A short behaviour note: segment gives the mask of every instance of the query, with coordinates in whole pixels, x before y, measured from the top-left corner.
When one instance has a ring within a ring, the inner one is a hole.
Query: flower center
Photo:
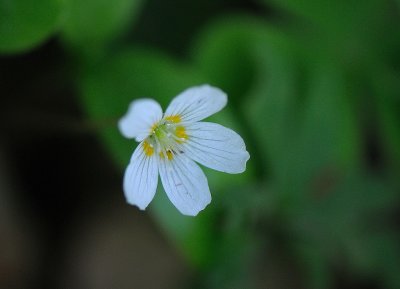
[[[143,146],[144,151],[147,156],[151,156],[155,153],[161,158],[165,158],[171,161],[177,153],[183,153],[182,145],[188,138],[185,127],[180,123],[181,119],[179,115],[174,115],[172,116],[164,117],[161,121],[153,125],[150,135],[145,139]]]

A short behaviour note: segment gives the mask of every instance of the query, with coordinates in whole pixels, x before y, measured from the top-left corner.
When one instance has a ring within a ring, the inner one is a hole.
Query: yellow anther
[[[169,150],[167,150],[166,153],[168,160],[172,160],[174,156],[172,152]],[[165,156],[163,152],[160,152],[159,155],[161,159],[164,159]]]
[[[144,141],[143,146],[144,153],[148,156],[149,156],[153,155],[154,151],[154,148],[146,141]]]
[[[155,133],[154,132],[157,128],[158,127],[158,123],[154,123],[151,128],[150,131],[151,133]]]
[[[179,140],[177,140],[178,143],[182,143],[189,138],[188,137],[188,136],[184,127],[183,126],[180,126],[176,127],[175,131],[175,135],[177,136]]]
[[[168,150],[166,153],[168,158],[168,160],[172,160],[173,158],[173,156],[172,152]]]
[[[173,115],[165,117],[165,120],[175,123],[177,123],[181,122],[181,116],[179,115]]]
[[[186,131],[184,127],[183,126],[179,126],[177,127],[176,128],[176,135],[177,137],[186,139],[187,137]]]

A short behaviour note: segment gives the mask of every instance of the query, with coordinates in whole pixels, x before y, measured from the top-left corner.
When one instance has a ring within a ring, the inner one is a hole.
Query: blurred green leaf
[[[258,74],[252,90],[244,101],[245,114],[251,126],[252,132],[256,141],[260,144],[259,150],[259,155],[266,155],[268,159],[270,178],[274,180],[278,180],[285,177],[286,166],[283,161],[292,145],[291,140],[295,132],[297,124],[296,120],[298,114],[296,110],[298,85],[298,63],[295,50],[296,46],[292,44],[286,36],[275,31],[264,31],[269,37],[261,36],[260,40],[254,48],[253,52],[253,56],[258,62]]]
[[[316,176],[316,172],[324,172],[326,169],[331,170],[346,171],[356,169],[360,163],[360,138],[356,121],[351,105],[352,91],[350,91],[346,85],[344,69],[326,62],[311,68],[309,82],[308,97],[304,100],[303,123],[300,135],[297,136],[297,142],[294,146],[299,145],[301,151],[295,151],[299,154],[295,161],[298,170],[295,174],[300,174],[304,180],[308,180]]]
[[[307,61],[312,63],[316,57],[324,57],[336,63],[341,63],[350,68],[359,67],[364,68],[364,64],[373,61],[380,57],[387,57],[394,43],[398,42],[397,21],[398,16],[393,11],[391,1],[369,0],[361,2],[354,0],[341,0],[337,1],[323,0],[262,0],[270,9],[272,4],[292,12],[285,16],[292,20],[286,22],[284,28],[295,36],[297,42],[303,45],[308,53]]]
[[[313,198],[301,211],[295,214],[301,213],[306,219],[299,218],[293,219],[295,223],[300,222],[304,225],[304,229],[313,230],[313,224],[319,227],[314,232],[325,232],[329,238],[335,236],[331,240],[335,242],[342,237],[346,238],[357,231],[364,231],[377,225],[386,216],[382,216],[385,212],[389,214],[390,209],[394,211],[399,197],[396,193],[395,187],[388,184],[388,180],[378,178],[368,174],[361,174],[355,175],[350,175],[334,185],[326,195]]]
[[[285,49],[289,47],[282,47],[288,44],[285,35],[261,20],[244,16],[237,16],[220,20],[211,24],[203,30],[197,39],[193,48],[193,53],[195,62],[201,71],[208,77],[214,81],[216,85],[224,88],[235,101],[242,101],[245,96],[252,90],[255,82],[257,82],[260,69],[264,64],[259,58],[260,54],[257,49],[268,49],[273,46]]]
[[[278,176],[277,180],[283,195],[286,209],[301,209],[310,199],[326,193],[343,175],[356,169],[361,165],[360,146],[360,137],[356,120],[353,111],[351,99],[352,91],[347,87],[343,69],[329,62],[319,60],[317,65],[313,65],[306,69],[303,76],[307,87],[303,89],[302,95],[298,95],[297,99],[301,100],[296,103],[296,118],[292,118],[292,129],[286,141],[282,146],[284,149],[278,157]]]
[[[355,0],[341,0],[337,1],[323,0],[260,0],[269,6],[272,2],[273,3],[294,13],[315,24],[315,28],[327,30],[330,34],[330,38],[336,38],[337,34],[342,35],[355,35],[361,32],[367,32],[365,27],[371,27],[371,22],[382,16],[378,11],[381,11],[387,8],[387,2],[378,0],[367,0],[362,2]]]
[[[392,253],[398,255],[400,248],[397,236],[394,232],[394,228],[390,226],[382,227],[395,211],[398,203],[399,197],[394,186],[389,185],[388,180],[361,173],[348,176],[330,190],[328,194],[316,198],[292,215],[289,219],[291,234],[296,235],[301,240],[294,245],[301,254],[313,248],[313,252],[319,252],[317,257],[321,260],[325,260],[321,266],[340,266],[341,270],[345,270],[358,274],[383,278],[394,269],[398,267],[399,262],[384,263]],[[303,262],[314,262],[305,254]],[[316,279],[321,275],[317,271],[312,279]],[[322,281],[321,285],[314,288],[327,288]],[[385,281],[391,282],[390,278]]]
[[[313,289],[328,289],[332,283],[333,278],[332,273],[330,269],[330,263],[325,253],[317,246],[313,242],[309,242],[302,240],[297,240],[299,241],[295,244],[295,248],[300,268],[300,269],[305,277],[306,288]]]
[[[115,0],[111,2],[104,0],[88,0],[84,1],[76,0],[69,0],[67,13],[62,32],[63,37],[70,46],[77,49],[82,49],[85,53],[90,54],[97,53],[97,50],[102,49],[109,41],[113,40],[121,34],[136,17],[144,0]]]
[[[160,183],[157,190],[157,193],[150,207],[152,213],[156,218],[159,224],[166,234],[176,247],[190,262],[198,267],[203,268],[207,267],[214,260],[216,252],[216,239],[219,237],[214,226],[216,219],[215,210],[211,204],[205,211],[201,212],[195,218],[184,216],[177,210],[169,200]]]
[[[217,241],[218,245],[216,252],[216,256],[214,256],[215,262],[209,266],[208,273],[201,281],[202,286],[198,288],[215,288],[228,289],[257,288],[254,279],[255,272],[251,269],[256,266],[254,260],[256,259],[259,247],[258,241],[254,236],[254,232],[241,228],[236,231],[229,231],[223,230],[220,237]]]
[[[248,19],[236,18],[210,24],[198,37],[193,48],[193,53],[196,65],[202,72],[218,86],[228,92],[231,100],[236,101],[242,99],[252,85],[255,72],[256,64],[249,53],[249,48],[252,44],[253,34],[258,32],[262,26],[252,19]]]
[[[237,16],[211,24],[200,36],[194,47],[194,54],[195,60],[202,72],[230,94],[237,110],[236,116],[240,118],[244,135],[249,136],[248,141],[249,151],[258,157],[253,162],[264,163],[266,156],[274,158],[277,152],[283,152],[282,145],[286,141],[282,135],[286,135],[285,126],[290,113],[290,95],[294,92],[293,62],[289,52],[292,48],[292,44],[285,35],[263,21],[252,18]]]
[[[382,138],[383,142],[388,154],[387,158],[391,165],[395,166],[397,171],[399,169],[400,153],[400,80],[399,75],[394,72],[389,71],[386,69],[382,71],[377,69],[378,73],[371,75],[372,88],[375,93],[375,100],[376,100],[379,117],[378,121],[381,128]]]
[[[59,28],[60,17],[64,4],[62,0],[0,0],[0,53],[16,53],[25,51],[31,49],[45,41],[53,33]]]
[[[364,277],[371,278],[372,276],[381,281],[384,287],[394,289],[399,288],[400,280],[398,277],[398,269],[400,265],[400,237],[398,233],[393,230],[382,230],[379,232],[369,232],[362,234],[360,234],[349,243],[349,261],[357,275]]]

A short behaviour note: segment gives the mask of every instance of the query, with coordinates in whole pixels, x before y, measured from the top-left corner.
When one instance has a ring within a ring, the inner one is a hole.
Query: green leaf
[[[293,58],[291,52],[293,45],[283,33],[260,20],[244,17],[232,17],[213,24],[201,34],[194,47],[194,58],[203,73],[212,80],[218,86],[222,87],[231,96],[236,108],[236,115],[241,121],[243,133],[247,136],[250,153],[258,158],[251,160],[259,164],[256,168],[259,172],[265,164],[265,157],[269,157],[275,164],[276,156],[283,151],[282,144],[286,143],[286,132],[285,127],[290,116],[294,86]]]
[[[254,28],[259,29],[258,25],[251,23],[251,19],[231,19],[227,21],[220,21],[211,25],[204,30],[197,39],[193,48],[193,53],[196,65],[213,83],[228,92],[230,99],[234,101],[243,97],[252,84],[255,71],[255,64],[248,52],[249,43],[253,37],[249,33]]]
[[[302,275],[306,276],[305,280],[306,288],[315,289],[328,289],[332,283],[333,278],[332,273],[330,269],[330,263],[327,257],[324,253],[324,250],[317,246],[316,247],[314,243],[301,240],[295,244],[295,248]]]
[[[62,10],[64,6],[63,0],[38,0],[34,1],[28,0],[0,0],[0,53],[16,53],[23,52],[41,44],[58,29]]]
[[[327,194],[311,200],[299,210],[290,216],[288,226],[290,236],[297,236],[301,242],[295,242],[294,246],[300,255],[306,254],[303,261],[313,267],[306,269],[317,284],[312,288],[327,288],[328,282],[318,282],[318,276],[325,276],[317,272],[312,272],[316,269],[324,269],[337,265],[343,270],[370,277],[384,278],[386,282],[393,283],[393,272],[398,268],[399,262],[394,256],[399,256],[400,250],[397,234],[394,227],[390,227],[388,221],[395,212],[399,199],[396,188],[389,183],[387,179],[379,178],[367,173],[360,173],[347,176]]]
[[[379,117],[377,121],[381,129],[382,141],[388,155],[386,160],[396,169],[393,171],[398,171],[400,164],[400,99],[399,97],[400,87],[399,83],[400,79],[397,74],[386,69],[382,71],[377,69],[377,73],[374,73],[371,77],[372,89],[375,90],[374,96],[377,104],[377,108]]]
[[[106,0],[88,0],[84,1],[76,0],[69,0],[68,12],[63,27],[62,36],[69,45],[77,49],[82,49],[85,53],[90,54],[96,53],[98,49],[102,49],[108,42],[119,36],[136,17],[140,9],[143,0],[115,0],[111,2]]]
[[[274,180],[284,177],[286,169],[284,161],[291,146],[292,146],[291,139],[295,132],[297,112],[296,112],[298,85],[298,62],[296,58],[295,45],[292,46],[289,40],[284,34],[279,34],[275,31],[270,31],[266,30],[264,34],[270,37],[262,37],[253,50],[253,56],[258,62],[258,72],[256,80],[250,93],[248,94],[244,105],[246,118],[247,118],[251,127],[251,131],[256,141],[260,144],[259,151],[259,155],[266,155],[269,166],[269,176]]]
[[[276,3],[276,5],[296,14],[316,25],[316,28],[326,30],[330,32],[330,37],[334,38],[338,35],[348,35],[350,34],[354,36],[358,33],[363,32],[368,33],[369,29],[366,32],[366,27],[371,27],[372,24],[376,19],[382,17],[376,12],[384,10],[387,8],[386,1],[372,0],[368,0],[361,2],[357,0],[340,0],[338,1],[322,0],[260,0],[269,6],[272,3]]]
[[[310,85],[309,90],[309,95],[305,101],[304,108],[304,121],[301,132],[299,136],[300,151],[297,159],[299,168],[306,181],[320,171],[327,169],[349,170],[356,169],[360,164],[359,146],[360,142],[356,120],[353,113],[351,103],[352,92],[347,88],[345,80],[344,72],[341,68],[329,63],[323,63],[312,68],[309,81]]]
[[[214,225],[216,222],[216,211],[212,204],[203,211],[199,213],[196,217],[190,217],[182,215],[173,205],[169,200],[160,183],[155,197],[150,206],[151,211],[161,228],[176,247],[176,249],[182,253],[190,263],[201,268],[205,268],[214,260],[216,248],[215,242],[218,237]]]
[[[284,37],[280,32],[259,19],[242,16],[238,16],[220,20],[208,26],[198,37],[193,47],[193,52],[195,63],[206,76],[213,80],[214,84],[226,90],[235,101],[240,100],[252,89],[258,73],[260,64],[256,50],[262,45],[270,42],[272,46],[277,45],[281,45],[285,41]]]
[[[297,106],[298,111],[297,126],[287,142],[285,154],[281,156],[281,168],[278,180],[281,189],[285,194],[285,203],[286,209],[302,209],[310,199],[325,195],[344,175],[357,169],[361,166],[360,143],[360,137],[351,101],[352,92],[346,85],[343,69],[331,63],[319,60],[317,65],[310,67],[304,76],[309,86],[304,90],[304,94]]]

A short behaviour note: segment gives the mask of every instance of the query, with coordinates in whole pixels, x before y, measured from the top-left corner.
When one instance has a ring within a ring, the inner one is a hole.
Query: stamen
[[[146,154],[152,155],[154,152],[154,148],[161,159],[167,158],[168,160],[172,160],[177,152],[183,152],[181,145],[184,142],[188,139],[188,135],[184,126],[178,124],[181,120],[180,115],[173,115],[164,118],[163,120],[153,125],[151,129],[151,134],[146,140],[143,146]]]
[[[167,154],[168,160],[172,160],[173,159],[173,155],[171,151],[169,150],[168,149]]]
[[[181,116],[179,115],[173,115],[165,117],[165,120],[169,121],[173,123],[180,123],[181,121]]]
[[[144,153],[148,156],[152,156],[154,152],[154,150],[153,146],[146,141],[144,141],[143,146]]]
[[[186,131],[184,127],[182,126],[178,126],[177,128],[176,126],[175,132],[176,136],[180,139],[177,140],[177,142],[182,143],[186,140],[188,139],[188,134],[187,136]]]

